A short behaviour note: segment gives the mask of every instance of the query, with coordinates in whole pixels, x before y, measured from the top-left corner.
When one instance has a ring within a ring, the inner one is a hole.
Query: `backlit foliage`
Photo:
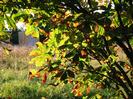
[[[13,23],[19,20],[21,20],[26,23],[27,27],[26,34],[34,37],[39,38],[39,35],[44,36],[43,42],[37,42],[36,44],[37,48],[31,51],[30,55],[34,57],[32,59],[29,63],[40,67],[40,69],[34,74],[31,70],[30,75],[35,77],[40,73],[41,77],[39,76],[43,84],[45,84],[47,79],[50,79],[53,85],[55,86],[61,83],[69,83],[73,84],[72,93],[76,96],[87,98],[91,97],[102,98],[109,98],[119,96],[127,97],[130,99],[133,95],[132,72],[133,74],[133,51],[129,41],[132,37],[133,29],[133,11],[132,0],[104,0],[105,2],[101,4],[101,1],[95,0],[42,0],[28,0],[25,2],[22,0],[11,2],[4,0],[1,4],[5,6],[1,6],[3,16],[7,21],[13,30],[17,29]],[[118,60],[119,56],[114,49],[116,47],[121,48],[125,53],[127,57],[128,63],[125,61]],[[93,60],[98,63],[94,65],[92,64]],[[10,18],[6,15],[10,13]],[[128,65],[128,69],[126,68]]]

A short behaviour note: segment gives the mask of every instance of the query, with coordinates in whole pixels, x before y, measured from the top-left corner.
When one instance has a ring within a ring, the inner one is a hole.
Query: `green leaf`
[[[111,59],[111,64],[113,64],[117,59],[118,58],[114,55],[110,55],[108,58],[110,61]]]
[[[31,36],[32,34],[32,37],[37,38],[39,38],[39,32],[36,28],[35,32],[32,32]]]
[[[115,4],[119,4],[119,0],[114,0]]]
[[[0,31],[2,31],[4,27],[4,18],[2,17],[0,17],[1,22],[0,27]]]
[[[10,34],[4,31],[0,31],[0,40],[3,41],[4,41],[10,38]]]
[[[39,67],[42,66],[43,66],[44,62],[44,58],[43,60],[44,57],[37,56],[35,59],[35,65]]]
[[[27,24],[26,26],[27,28],[25,32],[25,33],[27,36],[30,35],[35,38],[39,38],[39,33],[38,28],[34,27],[33,25]]]
[[[45,16],[50,17],[50,14],[48,13],[44,10],[42,12]]]
[[[34,26],[29,24],[27,24],[26,27],[27,28],[25,32],[26,36],[31,35],[34,30]]]
[[[36,46],[41,49],[41,47],[42,49],[44,45],[40,42],[38,42],[37,41]]]
[[[99,25],[98,29],[99,27],[98,32],[99,35],[104,35],[105,31],[103,27],[100,25]]]
[[[75,14],[74,15],[74,20],[75,20],[81,16],[83,14],[81,13],[77,13]]]
[[[9,26],[13,28],[15,31],[17,29],[16,24],[12,19],[13,18],[9,18],[5,13],[5,18]]]
[[[2,31],[4,26],[2,25],[4,24],[0,24],[0,31]]]

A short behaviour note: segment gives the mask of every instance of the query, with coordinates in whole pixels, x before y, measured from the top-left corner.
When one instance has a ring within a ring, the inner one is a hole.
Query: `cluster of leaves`
[[[80,96],[84,95],[85,90],[88,97],[91,92],[90,88],[105,89],[111,89],[115,90],[114,94],[117,95],[121,93],[122,96],[131,98],[133,95],[132,73],[133,71],[133,51],[129,41],[132,37],[133,29],[132,31],[133,23],[133,13],[128,13],[132,11],[132,0],[127,1],[125,0],[111,0],[113,1],[104,0],[107,2],[103,3],[95,1],[87,0],[89,1],[69,0],[40,0],[42,1],[34,0],[27,0],[27,2],[23,2],[23,0],[18,2],[14,0],[14,2],[9,2],[5,1],[1,3],[6,5],[4,7],[10,9],[10,11],[8,11],[14,13],[14,9],[17,9],[16,11],[19,12],[18,8],[21,8],[23,13],[21,14],[27,13],[23,17],[19,15],[16,18],[17,13],[13,14],[10,13],[13,18],[14,14],[14,19],[19,17],[24,19],[24,22],[26,22],[27,26],[26,34],[35,37],[39,38],[39,35],[43,36],[42,42],[36,42],[37,48],[31,51],[30,55],[34,57],[30,62],[30,64],[34,64],[39,67],[44,68],[45,72],[52,76],[48,76],[51,81],[54,81],[53,85],[55,85],[62,82],[66,83],[70,82],[75,85],[72,91],[75,95]],[[117,60],[118,57],[114,49],[115,46],[120,46],[125,53],[129,61],[128,65],[126,62]],[[110,95],[105,94],[101,94],[98,90],[99,94],[95,94],[96,97],[106,97]],[[43,83],[45,83],[48,75],[44,73],[43,79],[41,78]],[[98,62],[97,66],[93,66],[91,63],[92,59]],[[31,75],[34,74],[34,76],[38,75],[31,72]],[[11,8],[13,4],[15,7]]]
[[[4,32],[4,20],[2,16],[0,15],[1,24],[0,25],[0,40],[4,40],[3,41],[8,39],[9,37],[9,36],[5,30]]]

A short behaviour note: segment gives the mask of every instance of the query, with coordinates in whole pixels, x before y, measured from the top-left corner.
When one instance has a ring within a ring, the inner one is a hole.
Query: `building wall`
[[[25,23],[23,22],[19,22],[15,25],[17,26],[17,31],[13,31],[11,39],[11,42],[14,44],[19,44],[21,46],[34,46],[35,44],[38,40],[39,39],[36,39],[31,36],[27,36],[25,35],[26,27]]]

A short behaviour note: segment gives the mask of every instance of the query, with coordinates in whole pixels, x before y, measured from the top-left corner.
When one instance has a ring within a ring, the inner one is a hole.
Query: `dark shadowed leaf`
[[[70,70],[67,70],[67,72],[68,76],[74,78],[75,76],[74,72]]]
[[[79,61],[78,69],[79,68],[81,70],[83,70],[84,65],[82,61]]]
[[[64,80],[64,83],[67,84],[68,82],[68,80]]]
[[[55,64],[60,65],[61,63],[61,61],[59,60],[57,61],[52,63],[52,65]]]
[[[120,66],[124,67],[125,63],[126,62],[120,61],[119,62]]]
[[[71,48],[73,47],[73,44],[66,44],[68,45],[63,45],[58,48],[59,49]]]
[[[66,48],[67,45],[63,45],[58,48],[58,49],[62,49]]]
[[[74,63],[75,62],[79,61],[79,54],[75,54],[73,58]]]
[[[56,77],[61,77],[63,75],[63,71],[59,71],[55,76]]]
[[[49,72],[55,71],[59,70],[59,69],[58,65],[57,67],[52,67],[52,65],[49,69]]]
[[[64,72],[63,73],[60,79],[61,80],[65,80],[67,78],[67,74],[66,71]]]
[[[70,52],[67,54],[66,54],[65,58],[68,58],[73,56],[74,54],[72,50],[71,52]]]

